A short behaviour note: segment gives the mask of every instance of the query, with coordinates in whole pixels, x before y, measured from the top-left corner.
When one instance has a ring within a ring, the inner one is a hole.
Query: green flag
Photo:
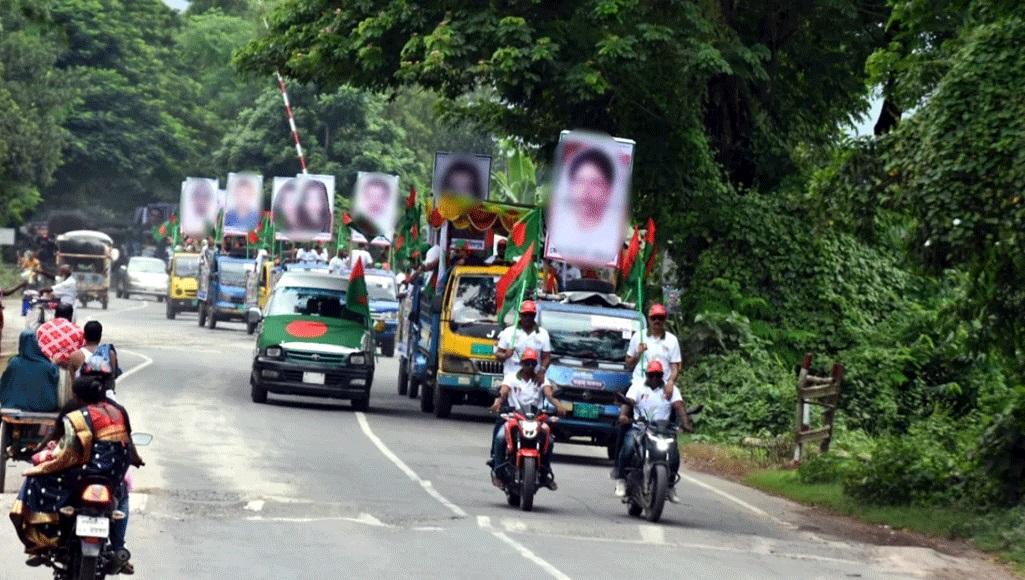
[[[525,254],[532,244],[536,247],[541,247],[541,229],[542,217],[540,209],[534,209],[527,213],[517,221],[510,232],[509,241],[507,245],[505,259],[512,261]]]
[[[356,260],[356,264],[352,269],[346,294],[346,308],[352,312],[370,318],[369,300],[368,291],[364,275],[364,268],[362,264],[362,260]]]

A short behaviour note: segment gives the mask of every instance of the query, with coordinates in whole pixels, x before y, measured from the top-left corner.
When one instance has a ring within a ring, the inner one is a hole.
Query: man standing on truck
[[[649,309],[648,328],[644,331],[634,333],[629,344],[625,362],[626,369],[633,372],[632,381],[634,385],[642,384],[646,381],[645,370],[652,361],[659,361],[663,368],[664,392],[666,400],[671,400],[682,361],[680,347],[677,337],[665,329],[666,311],[662,304],[655,304]],[[643,340],[640,332],[644,332]]]
[[[531,300],[524,300],[520,308],[518,325],[506,327],[499,335],[494,353],[497,360],[505,365],[503,371],[505,375],[514,374],[520,370],[520,362],[523,352],[528,349],[533,349],[541,354],[541,366],[536,371],[539,381],[543,381],[551,360],[551,343],[549,333],[536,323],[537,308],[535,302]]]

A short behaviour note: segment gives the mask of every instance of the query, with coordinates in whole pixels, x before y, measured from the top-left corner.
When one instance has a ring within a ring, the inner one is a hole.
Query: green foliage
[[[1025,388],[1018,388],[1005,407],[993,420],[981,437],[977,454],[983,470],[989,477],[986,483],[988,494],[999,503],[1008,504],[1019,503],[1025,496]]]

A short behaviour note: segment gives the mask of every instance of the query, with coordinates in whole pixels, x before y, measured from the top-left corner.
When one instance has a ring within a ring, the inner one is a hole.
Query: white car
[[[169,279],[165,263],[161,259],[144,257],[132,257],[126,266],[122,266],[122,275],[116,294],[120,298],[127,298],[131,295],[146,295],[156,297],[158,301],[163,301],[167,294]]]

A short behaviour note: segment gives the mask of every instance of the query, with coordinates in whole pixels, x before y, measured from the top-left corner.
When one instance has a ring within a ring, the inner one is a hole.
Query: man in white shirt
[[[57,277],[54,278],[56,282],[52,287],[43,289],[40,292],[44,294],[50,291],[63,304],[74,306],[77,299],[77,280],[72,274],[71,267],[65,264],[60,266]]]
[[[552,404],[560,415],[565,414],[560,403],[554,396],[552,385],[537,374],[538,354],[534,349],[527,348],[522,353],[518,372],[505,375],[499,394],[491,408],[493,412],[499,413],[504,407],[515,411],[519,407],[525,408],[532,404],[540,407],[545,399]],[[501,488],[502,482],[496,471],[505,467],[506,459],[506,444],[505,429],[506,421],[499,416],[493,435],[491,461],[493,484]],[[548,424],[542,424],[541,429],[541,480],[543,485],[554,491],[559,487],[555,484],[550,464],[551,453],[554,447]]]
[[[323,245],[319,243],[315,251],[316,257],[318,262],[328,263],[330,257],[327,249],[322,246]]]
[[[649,363],[656,360],[660,362],[664,370],[665,398],[670,398],[678,376],[682,360],[679,343],[676,336],[665,330],[666,310],[662,304],[654,304],[649,310],[647,331],[642,341],[641,332],[634,333],[629,344],[625,362],[627,370],[633,370],[633,385],[645,382],[645,370]]]
[[[340,275],[345,266],[346,262],[342,257],[339,250],[330,260],[328,263],[328,272],[331,274]]]
[[[424,288],[428,288],[433,282],[438,270],[443,253],[440,245],[434,243],[427,251],[422,262],[410,276],[412,278],[416,278],[420,273],[427,272],[428,274],[424,282]]]
[[[693,432],[680,391],[676,387],[672,387],[670,396],[665,398],[664,369],[662,363],[654,359],[647,365],[644,383],[633,383],[626,395],[626,403],[622,405],[619,420],[620,424],[628,428],[622,434],[616,466],[616,475],[617,480],[615,493],[616,497],[624,497],[626,493],[625,466],[630,463],[637,438],[643,434],[641,428],[632,425],[635,420],[642,419],[649,421],[668,421],[675,409],[677,423],[688,433]],[[672,503],[680,503],[675,490],[680,462],[678,446],[674,445],[669,448],[669,460],[670,482],[667,497]]]
[[[365,249],[366,245],[360,242],[357,242],[352,251],[349,258],[349,267],[353,269],[358,261],[362,261],[365,269],[370,267],[372,263],[372,257],[369,252]]]
[[[518,326],[510,326],[506,328],[499,334],[495,350],[496,359],[504,364],[503,373],[507,375],[516,373],[520,368],[520,362],[523,352],[529,348],[541,353],[541,365],[536,373],[543,379],[551,361],[551,345],[549,333],[535,323],[537,311],[535,302],[531,300],[525,300],[520,307]]]

